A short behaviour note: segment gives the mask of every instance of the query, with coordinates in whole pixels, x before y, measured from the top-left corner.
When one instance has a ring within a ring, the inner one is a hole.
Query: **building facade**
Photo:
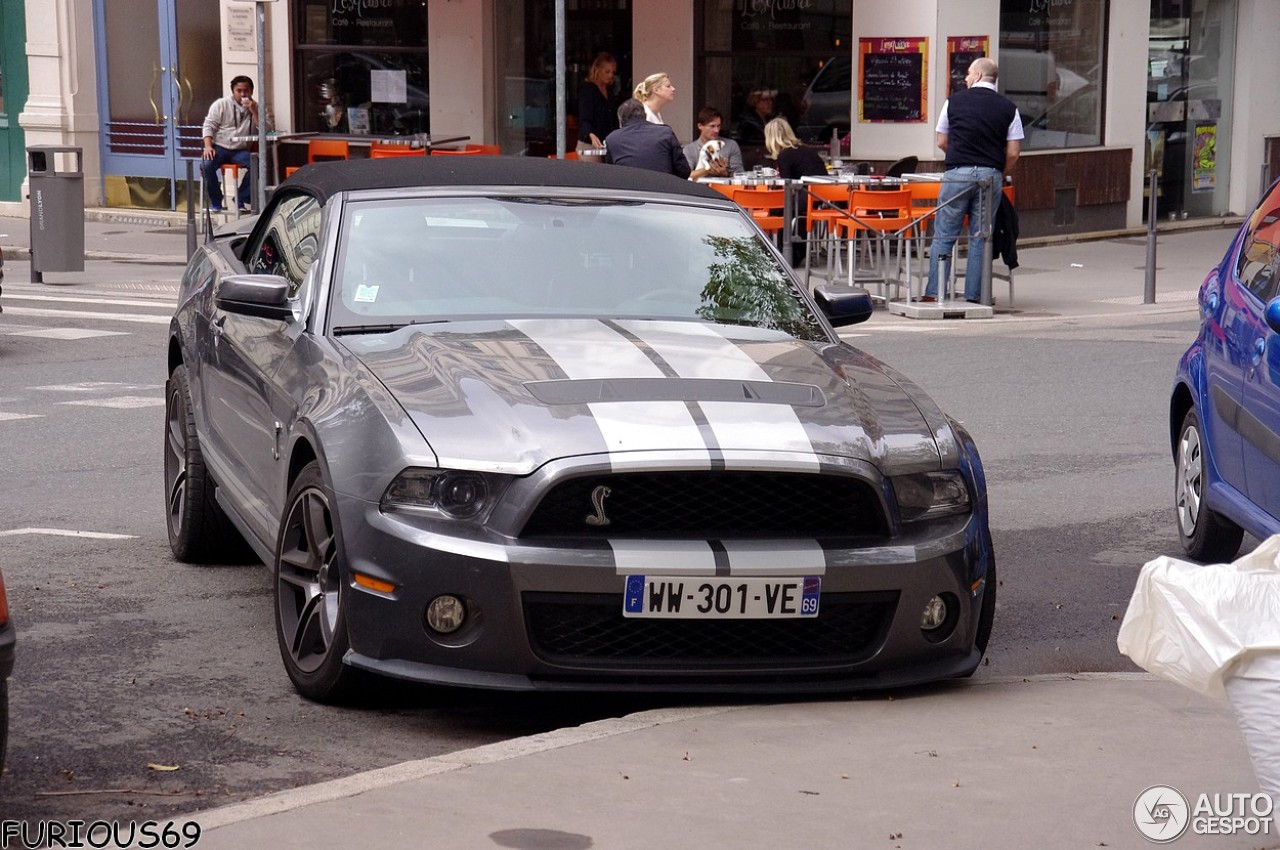
[[[776,114],[788,117],[802,138],[827,147],[835,136],[845,157],[881,168],[903,157],[917,157],[920,171],[942,167],[933,129],[942,105],[973,57],[989,54],[1001,64],[1001,88],[1018,103],[1028,135],[1015,177],[1024,233],[1040,235],[1133,227],[1143,222],[1152,171],[1160,218],[1206,217],[1248,210],[1280,160],[1280,87],[1271,84],[1280,61],[1268,41],[1280,28],[1280,3],[1255,0],[564,0],[564,132],[573,147],[578,89],[594,56],[608,51],[618,64],[617,99],[650,72],[667,72],[678,90],[663,116],[684,141],[696,136],[695,115],[705,103],[723,112],[725,134],[739,139],[750,160],[760,161],[759,124]],[[24,216],[25,145],[71,145],[82,147],[87,205],[169,210],[184,203],[187,165],[198,161],[203,114],[237,73],[253,77],[281,132],[465,135],[514,155],[555,155],[558,128],[556,5],[546,0],[263,0],[266,80],[258,80],[258,2],[243,0],[0,0],[0,210]],[[279,144],[279,160],[286,165],[303,155],[303,145]]]

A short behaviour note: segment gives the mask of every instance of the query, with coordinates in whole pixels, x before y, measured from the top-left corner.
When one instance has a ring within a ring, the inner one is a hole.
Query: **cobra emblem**
[[[591,499],[595,514],[584,517],[587,525],[601,527],[609,525],[610,521],[605,512],[605,501],[611,492],[611,488],[604,485],[599,485],[592,490]]]

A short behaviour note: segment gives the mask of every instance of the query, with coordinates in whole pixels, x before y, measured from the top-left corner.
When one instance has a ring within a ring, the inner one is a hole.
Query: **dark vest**
[[[1017,109],[1014,103],[994,90],[984,87],[975,87],[952,94],[948,100],[947,115],[949,124],[945,166],[949,168],[968,166],[992,167],[1003,171],[1008,131],[1014,119]]]

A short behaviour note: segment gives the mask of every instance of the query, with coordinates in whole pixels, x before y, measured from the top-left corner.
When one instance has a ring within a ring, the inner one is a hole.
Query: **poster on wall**
[[[1195,130],[1193,156],[1193,192],[1205,192],[1214,190],[1216,182],[1216,142],[1217,128],[1216,123],[1197,123]]]
[[[966,88],[965,81],[969,67],[973,61],[990,55],[989,48],[990,41],[989,36],[948,36],[947,44],[948,95]]]
[[[924,37],[905,38],[860,38],[859,50],[860,68],[858,90],[858,121],[864,123],[924,123],[927,119],[927,61],[928,39]]]

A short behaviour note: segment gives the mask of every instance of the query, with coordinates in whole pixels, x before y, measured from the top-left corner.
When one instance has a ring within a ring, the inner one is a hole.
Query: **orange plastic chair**
[[[369,157],[372,159],[411,156],[425,156],[427,151],[421,147],[416,148],[406,144],[382,143],[371,140]]]
[[[461,156],[482,155],[482,150],[457,149],[432,148],[430,154],[433,156]]]
[[[850,213],[852,218],[835,221],[834,226],[848,241],[850,253],[848,272],[850,286],[854,280],[858,242],[863,241],[864,252],[870,259],[871,281],[880,282],[883,295],[887,296],[887,286],[894,285],[896,295],[901,284],[900,271],[905,261],[909,273],[911,247],[913,242],[915,217],[912,212],[912,194],[910,189],[880,191],[854,188],[850,196]],[[896,246],[898,258],[899,273],[890,274],[889,262]]]
[[[828,277],[839,253],[835,238],[837,231],[836,222],[847,218],[851,187],[846,184],[829,184],[813,183],[804,185],[806,192],[806,215],[805,232],[806,240],[812,239],[815,230],[823,235],[824,242],[828,243]]]
[[[751,214],[753,221],[771,236],[779,232],[785,227],[785,221],[781,213],[785,200],[785,189],[759,189],[748,187],[736,187],[731,199]]]
[[[731,200],[733,199],[734,191],[743,187],[725,183],[706,183],[703,184],[724,195]]]
[[[349,158],[349,142],[345,140],[323,139],[311,139],[308,143],[308,164],[325,161],[345,160]]]
[[[473,151],[481,155],[492,155],[494,156],[501,155],[501,146],[497,144],[466,144],[463,149]]]

